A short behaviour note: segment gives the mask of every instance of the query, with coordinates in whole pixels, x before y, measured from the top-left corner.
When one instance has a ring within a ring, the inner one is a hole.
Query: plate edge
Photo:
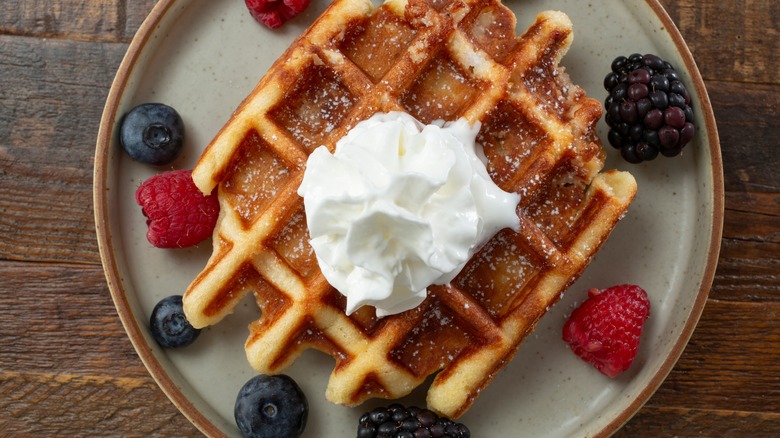
[[[659,0],[645,0],[647,4],[660,20],[684,62],[686,69],[690,74],[700,102],[708,139],[713,192],[712,205],[712,220],[708,253],[697,295],[687,319],[669,354],[659,368],[639,394],[618,416],[604,427],[595,437],[608,437],[615,433],[633,417],[659,388],[678,361],[687,345],[700,319],[709,295],[719,258],[723,226],[724,208],[724,191],[723,170],[720,143],[712,106],[703,79],[693,56],[680,31]]]
[[[107,192],[109,150],[114,132],[119,104],[124,90],[128,84],[134,68],[141,56],[142,51],[149,41],[164,18],[178,0],[160,0],[153,8],[136,32],[121,62],[111,86],[103,111],[99,127],[93,168],[93,206],[98,248],[109,291],[121,322],[143,364],[162,391],[184,416],[204,434],[211,437],[222,437],[226,436],[217,426],[194,406],[167,374],[143,338],[142,330],[133,315],[122,285],[123,282],[115,256],[108,212],[109,208],[109,199]]]

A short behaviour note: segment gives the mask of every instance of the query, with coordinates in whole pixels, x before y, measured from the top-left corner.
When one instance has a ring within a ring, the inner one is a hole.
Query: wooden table
[[[92,163],[99,120],[113,76],[136,29],[153,6],[155,0],[87,0],[3,1],[0,9],[0,435],[103,436],[196,436],[200,434],[160,391],[139,360],[118,319],[104,279],[96,242],[92,208]],[[725,171],[725,220],[721,255],[713,287],[702,318],[682,358],[655,395],[617,436],[651,436],[780,436],[780,171],[780,12],[777,0],[734,1],[714,0],[661,0],[688,42],[706,81],[719,127]]]

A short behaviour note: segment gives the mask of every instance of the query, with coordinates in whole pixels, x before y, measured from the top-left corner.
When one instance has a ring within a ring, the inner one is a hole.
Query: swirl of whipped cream
[[[475,140],[480,124],[472,126],[464,119],[445,124],[424,125],[404,112],[379,113],[357,124],[346,136],[337,142],[334,155],[322,145],[310,155],[298,194],[303,197],[312,246],[321,269],[328,282],[346,296],[348,315],[364,305],[373,305],[380,317],[415,308],[426,298],[428,285],[449,283],[460,271],[472,255],[499,230],[508,227],[518,230],[520,224],[515,212],[520,195],[504,192],[489,177]]]

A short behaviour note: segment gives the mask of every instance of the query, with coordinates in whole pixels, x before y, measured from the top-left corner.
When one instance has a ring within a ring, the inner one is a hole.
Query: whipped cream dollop
[[[428,285],[449,283],[460,271],[472,255],[497,232],[504,228],[520,229],[516,210],[520,195],[503,191],[488,176],[481,147],[475,142],[480,124],[470,125],[464,118],[454,122],[424,125],[405,112],[378,113],[359,123],[337,142],[333,155],[322,145],[309,156],[303,180],[297,192],[303,198],[312,246],[322,272],[331,285],[346,296],[348,315],[364,305],[373,305],[380,317],[415,308],[426,298]]]

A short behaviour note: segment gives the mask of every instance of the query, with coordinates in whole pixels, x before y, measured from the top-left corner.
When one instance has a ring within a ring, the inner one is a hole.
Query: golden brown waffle
[[[184,299],[185,313],[196,328],[218,323],[251,290],[263,314],[251,325],[246,350],[250,364],[260,373],[280,373],[307,347],[324,351],[336,360],[325,395],[333,402],[354,406],[371,397],[397,398],[407,394],[431,374],[438,372],[428,392],[428,407],[455,419],[466,411],[481,390],[511,358],[544,313],[584,269],[626,210],[636,191],[635,181],[628,173],[602,172],[603,152],[594,131],[602,107],[573,84],[557,64],[572,42],[571,22],[560,12],[543,12],[523,36],[515,36],[515,16],[498,1],[472,0],[455,1],[391,0],[375,10],[368,0],[336,0],[270,69],[203,154],[192,176],[200,189],[208,194],[216,185],[222,211],[214,237],[214,250],[208,264],[187,290]],[[344,314],[345,299],[323,278],[310,245],[302,199],[296,194],[308,154],[322,143],[331,150],[353,125],[377,112],[406,111],[422,121],[466,119],[483,123],[477,140],[483,144],[491,177],[505,190],[520,193],[520,233],[505,229],[488,242],[450,285],[429,287],[429,297],[418,308],[378,320],[369,306],[349,316]]]

